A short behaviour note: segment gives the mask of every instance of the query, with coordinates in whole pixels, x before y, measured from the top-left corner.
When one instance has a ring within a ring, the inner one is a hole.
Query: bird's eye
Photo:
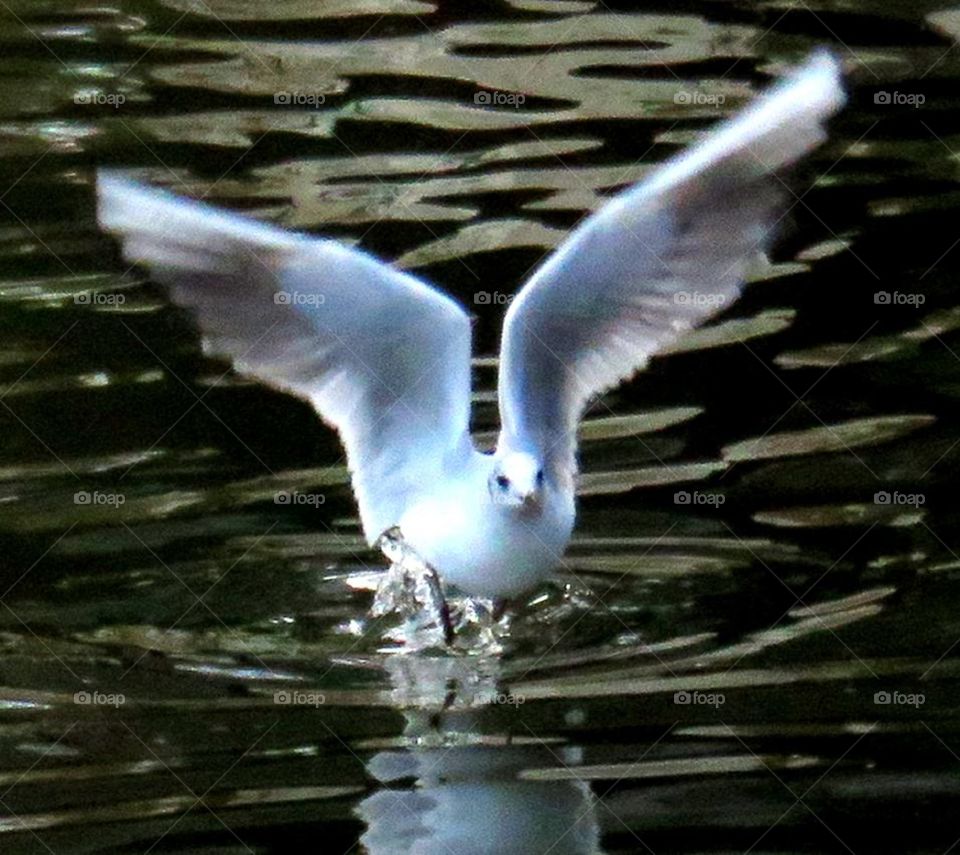
[[[510,481],[506,476],[502,475],[498,475],[496,478],[496,483],[499,488],[505,490],[510,486]]]
[[[538,486],[542,486],[544,479],[544,473],[542,469],[539,469],[536,475],[536,481]]]

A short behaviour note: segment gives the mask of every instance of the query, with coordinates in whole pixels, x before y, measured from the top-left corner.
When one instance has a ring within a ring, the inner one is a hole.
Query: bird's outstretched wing
[[[741,113],[727,121],[694,146],[663,164],[637,185],[617,196],[581,224],[535,273],[506,313],[501,350],[499,393],[502,424],[501,447],[535,453],[556,477],[569,478],[575,473],[576,426],[590,398],[632,375],[659,349],[732,302],[739,293],[751,262],[769,246],[775,226],[786,210],[784,187],[777,173],[820,143],[825,137],[824,123],[845,101],[837,60],[822,50]]]
[[[470,391],[470,320],[457,303],[416,279],[345,245],[272,227],[149,187],[105,171],[97,177],[100,226],[121,236],[125,258],[148,267],[153,279],[167,285],[173,300],[191,311],[202,333],[206,352],[228,357],[238,371],[308,400],[325,420],[336,427],[346,448],[365,536],[372,545],[384,530],[396,524],[408,503],[459,462],[471,447],[468,430]]]

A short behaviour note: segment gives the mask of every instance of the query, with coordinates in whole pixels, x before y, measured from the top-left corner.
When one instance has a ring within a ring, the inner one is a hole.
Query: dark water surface
[[[625,4],[548,0],[477,3],[203,0],[113,3],[0,0],[0,852],[477,852],[944,853],[960,850],[960,570],[957,481],[960,464],[960,89],[960,14],[929,3],[811,2]],[[361,539],[340,445],[303,404],[240,380],[201,355],[197,333],[94,227],[91,185],[96,165],[124,166],[147,180],[287,225],[354,241],[439,283],[477,314],[476,430],[486,436],[496,427],[494,353],[506,299],[579,217],[732,110],[817,43],[835,46],[852,76],[851,106],[832,124],[831,139],[795,175],[796,199],[773,266],[731,310],[593,409],[584,429],[581,523],[560,579],[518,609],[497,651],[400,653],[369,614],[371,573],[384,563]],[[280,489],[312,498],[313,504],[276,503]]]

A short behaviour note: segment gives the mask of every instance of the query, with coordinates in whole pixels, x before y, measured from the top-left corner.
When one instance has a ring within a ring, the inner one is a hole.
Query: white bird
[[[417,278],[339,242],[280,229],[163,192],[106,171],[98,176],[99,224],[121,236],[125,258],[148,267],[154,279],[168,286],[173,301],[191,310],[203,336],[205,352],[229,357],[237,371],[307,400],[341,434],[365,536],[372,546],[391,527],[450,584],[469,596],[507,599],[543,581],[560,562],[575,524],[576,426],[591,399],[639,371],[653,354],[736,299],[753,260],[768,247],[791,198],[778,174],[825,139],[824,123],[845,101],[838,61],[820,50],[761,98],[586,218],[534,274],[507,310],[503,328],[499,375],[500,435],[494,454],[479,453],[469,436],[471,323],[462,306]]]

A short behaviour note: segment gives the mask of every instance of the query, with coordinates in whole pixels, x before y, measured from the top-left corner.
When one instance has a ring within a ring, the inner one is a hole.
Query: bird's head
[[[540,461],[531,454],[524,452],[509,452],[495,458],[488,482],[489,490],[495,504],[511,507],[534,508],[541,504],[545,481],[543,467]]]

